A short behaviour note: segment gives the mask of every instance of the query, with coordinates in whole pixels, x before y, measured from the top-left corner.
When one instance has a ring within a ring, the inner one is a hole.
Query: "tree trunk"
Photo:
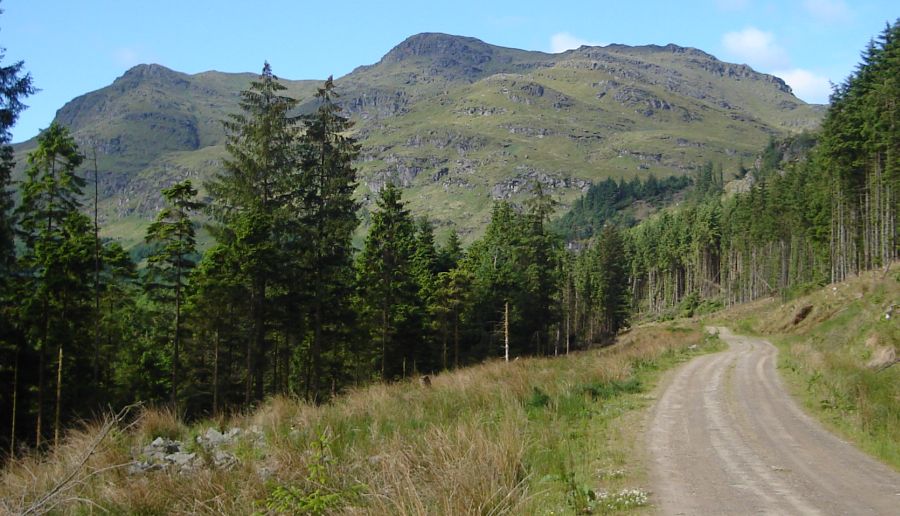
[[[36,423],[36,435],[35,444],[36,448],[40,447],[42,440],[42,416],[44,404],[46,357],[46,343],[49,330],[49,318],[46,312],[49,309],[45,300],[44,315],[44,324],[43,335],[40,347],[39,360],[38,383],[38,393]]]
[[[180,331],[181,287],[181,268],[179,264],[176,268],[175,297],[175,313],[174,328],[173,351],[171,370],[171,397],[170,402],[173,409],[177,414],[178,367],[179,365]],[[179,256],[179,263],[181,260],[181,256]]]
[[[321,350],[322,328],[322,309],[317,290],[314,312],[314,333],[310,351],[312,364],[312,394],[314,398],[318,398],[319,392],[319,384],[321,373]]]
[[[56,400],[54,424],[54,448],[58,447],[59,443],[60,425],[61,403],[63,360],[63,346],[61,341],[58,347],[58,362],[57,373],[56,396]]]
[[[94,343],[93,372],[94,388],[99,390],[100,378],[99,370],[100,356],[100,344],[101,340],[100,331],[100,294],[101,290],[100,283],[100,247],[98,213],[99,191],[99,181],[96,152],[96,146],[93,146],[94,182],[94,284],[95,295],[94,332]]]
[[[266,341],[266,315],[265,311],[266,307],[266,294],[267,288],[266,281],[263,277],[260,281],[257,311],[255,323],[255,345],[257,354],[254,372],[255,374],[255,388],[254,397],[256,401],[262,400],[264,396],[264,379],[268,355],[268,351]]]
[[[459,317],[458,308],[454,310],[454,369],[459,369]]]
[[[215,416],[218,414],[219,382],[219,350],[220,344],[219,329],[218,324],[214,332],[213,368],[213,390],[212,411],[212,415]]]
[[[504,339],[505,361],[509,363],[509,309],[508,302],[506,302],[504,312]]]
[[[17,343],[16,348],[14,362],[14,372],[12,398],[11,430],[10,435],[10,449],[9,454],[12,459],[15,455],[15,448],[16,430],[17,414],[18,392],[19,354],[20,356],[20,345]]]

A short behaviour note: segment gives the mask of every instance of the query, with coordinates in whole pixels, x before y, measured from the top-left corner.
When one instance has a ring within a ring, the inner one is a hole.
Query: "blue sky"
[[[0,46],[7,48],[2,65],[22,59],[40,91],[25,102],[30,106],[14,129],[14,142],[28,139],[50,123],[57,109],[72,98],[107,85],[135,64],[153,62],[187,73],[215,70],[231,72],[258,71],[267,59],[278,76],[291,79],[315,79],[344,75],[358,65],[374,63],[396,44],[414,33],[437,32],[473,36],[495,45],[554,52],[584,44],[676,44],[699,48],[727,61],[743,63],[784,78],[800,98],[810,102],[826,103],[830,82],[840,82],[853,70],[866,43],[900,15],[896,1],[800,0],[731,0],[536,2],[525,0],[428,2],[424,1],[313,2],[302,0],[216,1],[198,0],[3,0],[0,4]]]

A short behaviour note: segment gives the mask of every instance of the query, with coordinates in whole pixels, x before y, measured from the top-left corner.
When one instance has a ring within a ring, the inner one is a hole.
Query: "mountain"
[[[534,181],[539,181],[565,208],[595,182],[607,178],[684,175],[711,160],[734,170],[740,160],[749,164],[770,138],[816,127],[824,109],[797,99],[782,79],[754,71],[748,66],[723,62],[700,50],[672,45],[583,47],[556,55],[494,46],[473,38],[430,33],[412,36],[388,52],[378,63],[359,67],[336,81],[343,105],[357,122],[355,135],[361,142],[359,197],[365,210],[373,201],[373,193],[390,180],[402,185],[413,212],[433,219],[441,232],[455,226],[468,239],[478,234],[488,220],[492,202],[497,199],[523,200]],[[188,75],[153,64],[135,66],[108,86],[76,98],[58,110],[56,120],[71,128],[80,142],[96,144],[100,171],[101,211],[107,233],[133,243],[160,206],[159,190],[177,179],[192,178],[199,185],[219,168],[224,152],[222,119],[236,110],[240,93],[256,75],[210,72]],[[282,81],[290,95],[300,100],[300,111],[311,111],[318,80]],[[21,158],[35,144],[33,139],[15,147]]]

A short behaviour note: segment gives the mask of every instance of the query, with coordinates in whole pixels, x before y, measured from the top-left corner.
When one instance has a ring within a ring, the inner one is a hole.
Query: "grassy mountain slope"
[[[455,227],[472,239],[488,221],[490,206],[494,199],[522,200],[532,181],[540,181],[565,207],[595,181],[608,177],[685,174],[710,159],[733,167],[740,160],[750,161],[770,137],[816,126],[822,109],[800,102],[780,79],[756,72],[746,66],[724,63],[701,51],[672,45],[585,47],[556,55],[493,46],[473,38],[421,33],[401,43],[373,65],[362,66],[337,81],[344,105],[358,123],[355,131],[364,148],[358,164],[361,175],[359,194],[365,208],[386,180],[404,185],[414,213],[434,218],[440,228]],[[237,109],[238,92],[246,87],[254,75],[208,72],[188,76],[157,65],[139,65],[107,87],[74,99],[58,112],[57,120],[73,129],[79,140],[98,144],[105,230],[113,236],[127,236],[158,210],[160,188],[188,176],[200,183],[216,171],[224,154],[221,119]],[[290,95],[301,100],[300,111],[310,111],[317,81],[284,81]],[[20,155],[34,146],[33,140],[16,146]]]

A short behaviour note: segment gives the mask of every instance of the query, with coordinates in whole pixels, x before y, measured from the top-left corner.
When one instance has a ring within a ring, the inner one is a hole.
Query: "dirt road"
[[[776,349],[765,340],[735,335],[724,328],[718,328],[719,334],[730,345],[727,351],[699,357],[687,363],[674,373],[650,416],[647,436],[651,460],[652,502],[664,514],[704,515],[709,514],[764,514],[797,515],[801,514],[900,515],[900,475],[829,433],[803,412],[785,391],[775,368]]]

